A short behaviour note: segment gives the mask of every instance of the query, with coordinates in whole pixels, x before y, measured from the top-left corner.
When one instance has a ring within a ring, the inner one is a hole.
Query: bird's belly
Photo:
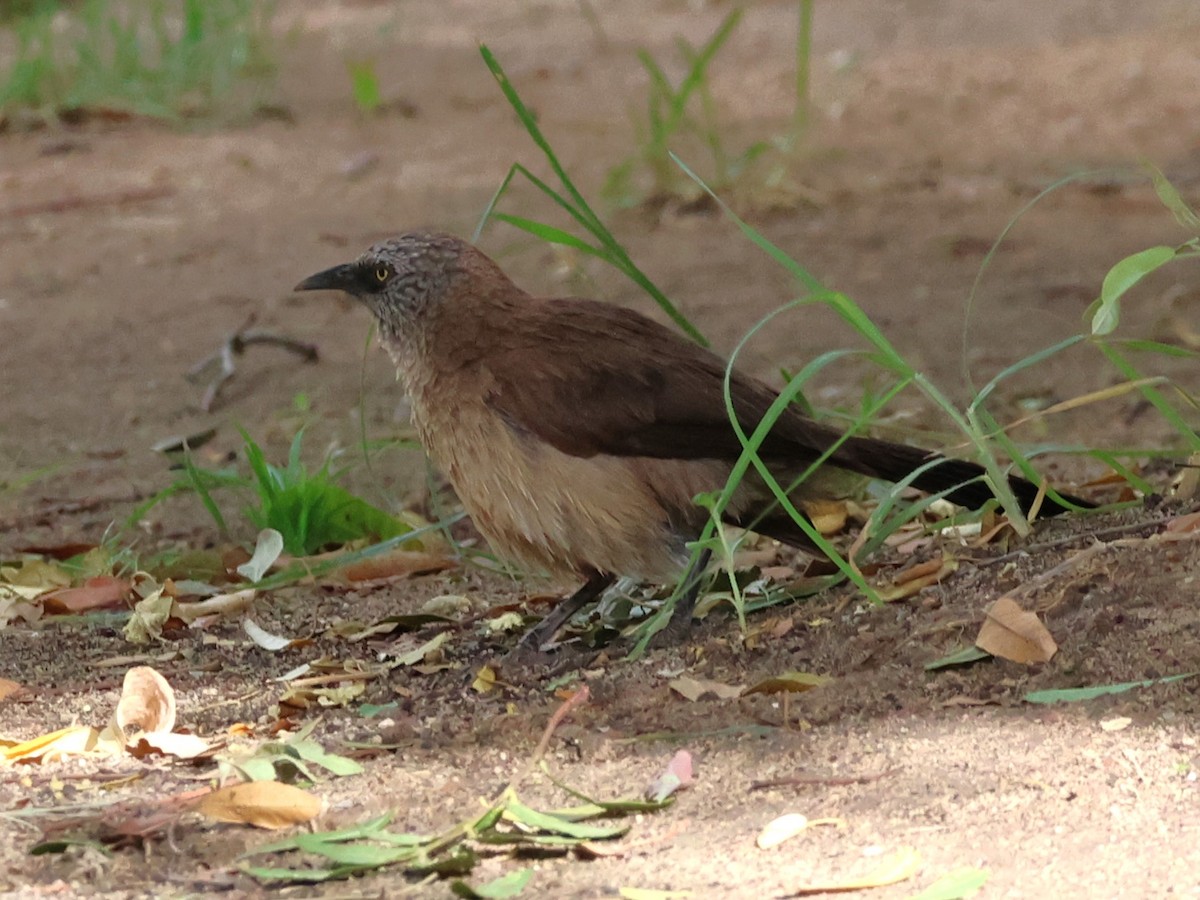
[[[564,577],[595,571],[662,582],[674,579],[687,558],[686,541],[693,537],[703,516],[691,500],[699,492],[721,488],[724,475],[712,464],[597,455],[585,458],[564,454],[534,436],[513,430],[489,409],[434,411],[414,403],[414,419],[428,453],[447,475],[474,522],[499,554],[520,565]]]

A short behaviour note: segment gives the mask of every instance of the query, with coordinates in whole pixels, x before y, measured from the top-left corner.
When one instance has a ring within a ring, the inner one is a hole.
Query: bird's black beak
[[[298,291],[327,290],[339,290],[353,293],[352,288],[356,285],[355,270],[351,264],[343,264],[325,270],[312,275],[300,282],[293,290]]]

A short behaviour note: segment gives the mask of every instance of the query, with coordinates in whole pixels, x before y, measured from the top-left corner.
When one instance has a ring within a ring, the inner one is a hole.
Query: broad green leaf
[[[629,826],[609,826],[593,825],[570,821],[550,814],[541,812],[528,807],[518,801],[510,799],[505,806],[503,817],[511,822],[533,829],[552,834],[557,834],[582,840],[615,838],[624,834],[629,830]]]
[[[482,885],[472,886],[460,880],[451,883],[450,888],[455,895],[470,900],[505,900],[519,895],[529,883],[533,875],[533,869],[524,868],[507,873]]]
[[[1162,678],[1081,688],[1044,690],[1027,693],[1023,698],[1026,702],[1042,704],[1060,702],[1075,702],[1091,700],[1103,696],[1117,694],[1133,690],[1195,677],[1198,673],[1192,672]]]
[[[965,867],[948,873],[924,890],[910,898],[910,900],[964,900],[976,894],[986,883],[990,874],[987,870]]]
[[[924,667],[924,671],[934,671],[939,669],[970,664],[985,659],[992,658],[990,654],[976,646],[969,646],[937,660],[927,663]]]
[[[1157,167],[1150,166],[1151,176],[1156,193],[1161,201],[1174,216],[1181,226],[1200,237],[1200,218],[1183,199],[1175,187]]]
[[[1166,246],[1156,246],[1127,256],[1112,267],[1104,278],[1098,303],[1093,304],[1091,330],[1094,335],[1103,336],[1111,333],[1118,326],[1120,314],[1119,308],[1120,298],[1142,279],[1176,257],[1176,249]]]
[[[347,866],[375,868],[413,859],[418,852],[417,848],[382,847],[365,843],[324,840],[321,834],[306,834],[296,836],[296,846],[298,850],[323,857],[340,866]]]

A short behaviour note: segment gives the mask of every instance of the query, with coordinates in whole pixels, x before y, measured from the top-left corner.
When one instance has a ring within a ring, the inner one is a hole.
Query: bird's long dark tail
[[[996,496],[983,478],[986,470],[974,462],[946,457],[920,448],[869,438],[851,437],[843,442],[828,460],[835,466],[891,482],[898,482],[921,470],[909,483],[920,490],[930,493],[939,493],[955,504],[973,509],[981,507]],[[792,545],[812,548],[813,544],[797,523],[773,502],[769,507],[741,517],[727,517],[727,523],[748,528]],[[1057,515],[1075,508],[1094,508],[1095,504],[1069,494],[1058,492],[1065,505],[1046,495],[1039,509],[1039,516]],[[1019,476],[1009,476],[1009,485],[1025,513],[1031,510],[1039,492],[1039,486]]]
[[[842,444],[830,459],[834,464],[874,477],[893,482],[902,480],[918,469],[924,469],[909,482],[918,489],[931,493],[947,492],[943,495],[953,503],[970,508],[979,508],[995,496],[983,476],[986,469],[973,462],[950,458],[915,447],[869,438],[851,437]],[[1039,492],[1039,485],[1012,474],[1007,480],[1023,511],[1029,512]],[[1077,508],[1094,508],[1094,503],[1070,495],[1059,493],[1067,505],[1058,503],[1047,494],[1039,510],[1039,515],[1055,515]]]

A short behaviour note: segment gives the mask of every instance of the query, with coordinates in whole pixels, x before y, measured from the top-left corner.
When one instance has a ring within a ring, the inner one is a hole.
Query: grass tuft
[[[83,0],[67,9],[47,0],[30,3],[28,13],[12,23],[16,49],[6,70],[0,70],[0,114],[23,108],[45,118],[101,112],[141,115],[169,120],[208,113],[242,81],[271,71],[268,49],[273,0],[143,0],[122,4],[101,0]]]

